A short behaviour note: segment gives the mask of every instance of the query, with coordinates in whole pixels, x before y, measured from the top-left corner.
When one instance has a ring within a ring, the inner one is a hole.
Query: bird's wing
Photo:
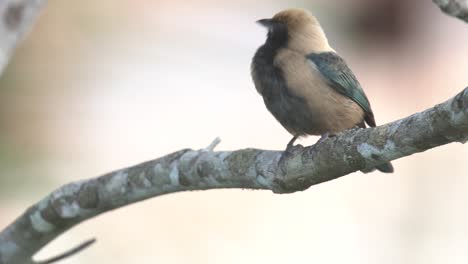
[[[321,53],[313,53],[308,55],[307,57],[322,75],[332,88],[351,99],[363,109],[365,113],[365,121],[372,127],[376,126],[372,110],[371,109],[370,104],[361,86],[349,67],[347,65],[345,61],[340,56],[333,52],[325,52]]]

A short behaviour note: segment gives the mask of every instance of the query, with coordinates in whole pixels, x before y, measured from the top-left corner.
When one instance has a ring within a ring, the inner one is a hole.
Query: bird
[[[327,38],[317,18],[305,9],[294,8],[281,11],[270,18],[261,19],[256,22],[265,27],[268,31],[265,43],[257,49],[251,63],[251,75],[257,92],[262,96],[266,107],[276,119],[293,137],[289,142],[286,150],[291,148],[297,138],[309,135],[322,135],[319,141],[351,128],[366,128],[366,122],[369,127],[376,127],[375,117],[368,99],[358,80],[342,57],[330,46]],[[380,171],[386,173],[394,172],[391,162],[386,162],[375,167]]]

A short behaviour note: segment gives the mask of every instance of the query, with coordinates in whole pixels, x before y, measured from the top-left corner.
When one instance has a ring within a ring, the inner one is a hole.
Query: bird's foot
[[[361,129],[365,129],[365,125],[355,125],[355,126],[347,130],[355,132],[356,131]]]
[[[292,155],[299,150],[303,149],[303,146],[299,144],[295,145],[294,144],[295,140],[299,137],[296,135],[289,141],[285,150],[282,154],[280,158],[279,163],[281,163],[286,159]]]
[[[322,142],[329,138],[334,137],[337,135],[327,132],[323,134],[322,134],[320,138],[315,144],[321,143]]]

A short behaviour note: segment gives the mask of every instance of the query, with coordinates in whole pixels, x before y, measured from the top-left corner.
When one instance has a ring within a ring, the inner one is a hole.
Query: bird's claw
[[[294,145],[293,142],[289,142],[285,150],[282,154],[279,161],[280,164],[284,162],[284,160],[285,160],[304,148],[301,144]]]

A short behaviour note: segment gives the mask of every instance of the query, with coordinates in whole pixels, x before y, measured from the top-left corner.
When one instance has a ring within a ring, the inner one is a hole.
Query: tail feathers
[[[394,171],[394,169],[391,163],[389,162],[387,163],[386,163],[376,166],[376,169],[384,173],[393,173]]]

